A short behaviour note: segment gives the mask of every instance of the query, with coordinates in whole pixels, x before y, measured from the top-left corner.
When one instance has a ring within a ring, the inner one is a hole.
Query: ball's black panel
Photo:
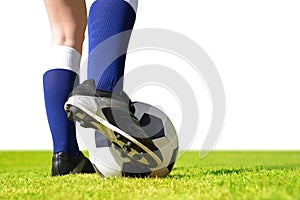
[[[99,131],[95,131],[95,138],[96,148],[106,147],[110,147],[111,146],[111,142],[100,132]]]
[[[150,175],[151,171],[149,168],[142,166],[132,162],[125,162],[127,163],[123,163],[122,170],[122,175],[126,177],[133,177],[142,178],[146,177]]]
[[[168,168],[168,169],[170,173],[175,163],[177,157],[178,151],[179,148],[176,148],[175,150],[174,148],[171,159],[167,168]]]
[[[144,130],[152,140],[164,137],[164,127],[163,123],[161,119],[155,116],[151,115],[145,113],[141,118],[139,122],[140,122],[140,124]]]

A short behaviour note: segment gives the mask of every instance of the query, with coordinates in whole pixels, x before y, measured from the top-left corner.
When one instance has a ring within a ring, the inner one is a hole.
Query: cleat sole
[[[107,125],[107,124],[104,125],[104,121],[97,120],[90,116],[89,113],[85,112],[80,108],[66,103],[65,108],[69,119],[79,122],[80,126],[87,128],[92,128],[101,131],[107,138],[109,140],[113,143],[115,148],[119,150],[122,158],[127,158],[134,162],[146,167],[154,168],[162,164],[162,160],[160,151],[156,147],[152,148],[151,144],[152,140],[149,138],[143,138],[143,142],[149,146],[145,146],[134,138],[124,132],[116,127],[113,128],[111,124]],[[151,142],[147,143],[147,140],[151,140]],[[150,146],[150,149],[147,147]]]

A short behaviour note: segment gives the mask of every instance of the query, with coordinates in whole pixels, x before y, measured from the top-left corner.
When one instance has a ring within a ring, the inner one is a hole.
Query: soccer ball
[[[161,152],[163,160],[162,164],[153,168],[149,167],[145,167],[131,161],[126,157],[121,149],[110,142],[107,139],[100,131],[90,131],[88,134],[86,130],[78,131],[79,136],[89,152],[90,159],[99,174],[105,177],[116,177],[120,176],[139,177],[166,177],[171,171],[177,158],[179,145],[178,142],[178,137],[175,129],[170,119],[162,111],[155,107],[145,103],[139,102],[134,102],[135,112],[135,116],[139,121],[142,127]]]

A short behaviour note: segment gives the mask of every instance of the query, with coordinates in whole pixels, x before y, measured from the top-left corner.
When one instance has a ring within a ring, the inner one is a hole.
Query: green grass
[[[95,175],[70,175],[59,177],[50,177],[51,159],[51,152],[34,152],[30,151],[16,152],[10,152],[2,151],[0,154],[0,199],[106,199],[121,200],[137,199],[141,200],[153,199],[157,200],[174,199],[262,199],[300,199],[300,151],[255,152],[235,151],[231,152],[227,151],[216,151],[211,153],[204,159],[199,159],[199,152],[185,152],[178,160],[171,174],[165,178],[147,178],[143,179],[135,178],[121,178],[105,179]]]

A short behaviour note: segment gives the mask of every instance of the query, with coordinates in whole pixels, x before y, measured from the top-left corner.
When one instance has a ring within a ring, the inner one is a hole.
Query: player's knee
[[[72,34],[58,33],[54,33],[52,36],[52,45],[54,45],[67,46],[75,49],[79,52],[81,52],[83,42],[84,38],[84,34]]]

